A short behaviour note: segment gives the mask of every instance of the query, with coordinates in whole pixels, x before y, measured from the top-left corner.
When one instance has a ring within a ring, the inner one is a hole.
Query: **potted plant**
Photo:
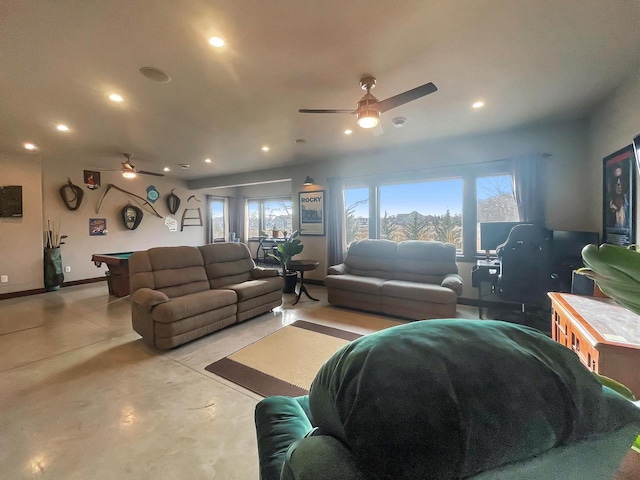
[[[282,274],[285,280],[284,293],[294,293],[297,279],[297,273],[289,270],[287,266],[293,256],[302,252],[303,246],[298,238],[299,233],[296,229],[286,241],[278,244],[277,249],[275,253],[269,253],[269,256],[275,259],[280,263],[282,270]]]

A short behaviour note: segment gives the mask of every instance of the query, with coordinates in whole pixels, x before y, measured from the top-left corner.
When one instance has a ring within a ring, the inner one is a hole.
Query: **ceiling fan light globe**
[[[379,119],[377,115],[366,114],[364,115],[359,115],[357,121],[358,125],[362,128],[367,129],[373,128],[377,126],[379,122]]]
[[[137,177],[136,176],[136,173],[135,173],[131,171],[126,171],[122,174],[124,178],[128,178],[128,179]]]

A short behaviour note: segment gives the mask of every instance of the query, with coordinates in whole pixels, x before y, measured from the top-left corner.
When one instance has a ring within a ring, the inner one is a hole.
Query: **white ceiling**
[[[208,0],[0,0],[0,153],[24,152],[23,142],[36,143],[43,158],[60,158],[93,168],[119,168],[122,152],[133,153],[136,167],[157,171],[168,165],[176,176],[188,179],[265,169],[411,142],[504,129],[525,124],[584,116],[629,73],[640,60],[640,0],[368,0]],[[353,108],[362,95],[358,80],[367,73],[379,80],[373,93],[381,100],[431,81],[438,85],[439,91],[383,114],[384,134],[377,137],[356,127],[354,115],[299,115],[298,108]],[[154,66],[170,74],[173,82],[162,84],[148,80],[137,71],[144,66]],[[212,34],[226,38],[227,46],[217,50],[206,42]],[[404,129],[395,129],[390,121],[398,115],[409,119]],[[106,98],[114,91],[126,99],[117,105]],[[64,134],[55,130],[58,121],[67,124],[73,131]],[[480,98],[487,106],[476,112],[469,105]],[[341,133],[348,127],[355,131],[350,138]],[[272,148],[267,154],[259,149],[266,144]],[[177,166],[184,163],[192,165],[188,171]],[[306,140],[305,144],[293,144],[298,137]],[[213,161],[209,166],[202,161],[209,156]]]

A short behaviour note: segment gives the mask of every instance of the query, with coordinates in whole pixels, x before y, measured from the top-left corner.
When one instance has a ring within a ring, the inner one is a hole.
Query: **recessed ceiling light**
[[[346,135],[350,135],[354,132],[352,130],[348,129],[344,131],[344,134]]]
[[[171,77],[165,72],[157,68],[153,67],[143,67],[138,70],[141,74],[150,80],[161,83],[168,83],[171,81]]]
[[[294,142],[296,144],[303,144],[307,142],[305,139],[299,138],[297,139],[295,139]]]
[[[477,109],[481,108],[486,104],[482,101],[477,101],[472,104],[472,108]]]
[[[163,171],[168,172],[170,171],[170,168],[168,167],[164,167]]]
[[[123,97],[121,95],[113,93],[114,94],[110,94],[108,98],[112,101],[114,102],[118,102],[118,103],[123,101]]]
[[[190,167],[190,165],[188,164],[182,164],[179,166],[183,169],[189,169]]]
[[[212,160],[210,158],[206,158],[208,159],[205,159],[205,163],[212,163]]]
[[[63,124],[58,124],[56,127],[57,130],[64,132],[68,132],[70,130],[69,127]]]
[[[270,147],[266,146],[263,146],[262,149],[262,151],[267,152],[270,150]]]
[[[209,43],[213,46],[219,48],[224,46],[225,44],[224,40],[222,38],[214,36],[214,37],[209,38]]]
[[[30,150],[36,150],[37,148],[37,146],[31,143],[25,143],[24,146],[25,149]]]

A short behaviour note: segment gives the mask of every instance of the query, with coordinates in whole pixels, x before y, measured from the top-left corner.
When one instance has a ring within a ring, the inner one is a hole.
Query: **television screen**
[[[552,249],[554,259],[571,258],[569,257],[581,258],[581,250],[588,244],[599,244],[599,234],[595,232],[569,231],[553,231],[553,238]]]
[[[496,250],[497,246],[505,242],[512,228],[523,222],[489,222],[485,223],[480,223],[480,236],[481,250],[487,251]]]

